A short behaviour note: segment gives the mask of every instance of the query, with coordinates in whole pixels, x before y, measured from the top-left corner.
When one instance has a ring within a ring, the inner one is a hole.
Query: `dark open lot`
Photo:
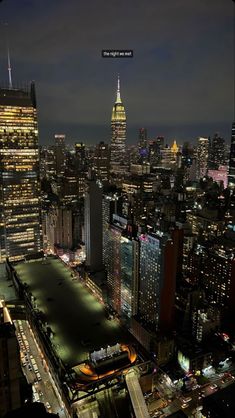
[[[86,359],[89,351],[119,342],[127,343],[131,338],[120,326],[116,320],[108,320],[105,316],[104,307],[76,280],[72,280],[71,273],[63,264],[60,260],[49,258],[47,265],[40,260],[27,263],[21,262],[14,267],[23,283],[27,283],[31,292],[36,299],[37,306],[45,315],[48,325],[52,330],[54,335],[52,341],[58,354],[62,361],[72,367]]]

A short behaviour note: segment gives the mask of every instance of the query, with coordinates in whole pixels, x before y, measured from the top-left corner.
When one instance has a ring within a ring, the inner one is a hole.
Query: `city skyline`
[[[233,101],[235,97],[235,0],[199,0],[195,2],[185,0],[111,1],[51,0],[0,0],[0,72],[5,80],[0,80],[0,418],[30,417],[51,418],[146,418],[167,417],[210,418],[235,417],[235,107]]]
[[[119,14],[122,20],[115,19],[114,5],[103,2],[88,2],[86,6],[80,2],[71,1],[69,7],[62,1],[46,3],[33,1],[5,2],[1,3],[1,22],[8,22],[8,35],[11,53],[13,86],[19,80],[28,80],[35,79],[38,99],[40,144],[52,144],[54,133],[65,133],[69,143],[79,140],[92,144],[102,141],[110,142],[110,105],[114,100],[117,75],[119,72],[122,83],[122,94],[127,114],[127,144],[138,142],[138,127],[145,126],[148,130],[150,138],[159,135],[164,135],[169,142],[175,138],[179,143],[188,140],[195,140],[197,136],[208,136],[217,131],[229,142],[233,115],[233,101],[231,85],[233,84],[233,37],[232,33],[233,5],[231,1],[225,2],[215,1],[212,9],[209,2],[199,2],[193,5],[183,0],[176,6],[170,1],[161,4],[155,1],[148,1],[148,7],[141,1],[135,2],[136,7],[119,3]],[[101,51],[105,48],[118,49],[122,48],[133,49],[135,57],[123,59],[109,59],[101,58]],[[6,42],[1,35],[0,48],[0,61],[2,76],[7,82],[7,65]],[[1,34],[6,30],[1,23]]]

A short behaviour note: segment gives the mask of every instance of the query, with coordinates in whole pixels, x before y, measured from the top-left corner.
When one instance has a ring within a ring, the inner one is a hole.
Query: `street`
[[[231,372],[234,372],[234,367],[230,365],[227,369],[220,373],[212,373],[207,383],[198,387],[193,390],[185,392],[184,393],[180,390],[175,388],[173,384],[169,382],[169,378],[164,379],[162,375],[158,377],[156,385],[156,391],[154,394],[146,395],[146,399],[151,417],[166,417],[182,408],[183,412],[190,417],[195,415],[196,410],[202,406],[203,398],[209,396],[215,392],[233,383],[235,379]]]
[[[53,381],[52,377],[45,359],[35,339],[31,328],[28,321],[13,321],[16,328],[16,333],[19,344],[21,356],[21,364],[23,372],[28,382],[33,385],[33,401],[38,401],[43,402],[48,412],[57,413],[60,418],[68,418],[61,399]]]

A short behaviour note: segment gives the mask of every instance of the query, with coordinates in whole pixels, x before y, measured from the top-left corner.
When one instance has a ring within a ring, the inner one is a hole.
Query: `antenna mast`
[[[7,26],[8,28],[8,23],[5,23],[5,27],[6,29],[5,31],[6,35],[6,39],[7,55],[8,71],[9,87],[9,89],[12,89],[13,88],[12,83],[11,65],[10,54],[9,46],[8,35]]]
[[[9,84],[9,89],[12,89],[12,82],[11,67],[10,56],[9,47],[7,48],[8,62],[8,68]]]

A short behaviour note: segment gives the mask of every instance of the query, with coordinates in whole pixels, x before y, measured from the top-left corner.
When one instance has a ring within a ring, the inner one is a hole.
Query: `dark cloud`
[[[127,111],[129,130],[129,140],[134,140],[135,132],[139,124],[148,126],[157,134],[161,127],[172,135],[179,133],[182,137],[190,135],[189,125],[193,126],[190,134],[195,135],[197,125],[199,136],[204,126],[221,129],[227,134],[233,118],[233,2],[229,0],[200,0],[196,1],[180,0],[118,0],[68,0],[10,0],[2,3],[0,7],[0,21],[8,21],[14,80],[36,79],[41,137],[46,140],[52,133],[62,129],[71,137],[87,139],[94,142],[103,139],[108,140],[111,109],[115,95],[117,72],[121,75],[122,95]],[[101,49],[129,48],[134,50],[134,59],[101,59]],[[6,65],[4,37],[0,35],[0,69],[2,74],[6,74]]]

